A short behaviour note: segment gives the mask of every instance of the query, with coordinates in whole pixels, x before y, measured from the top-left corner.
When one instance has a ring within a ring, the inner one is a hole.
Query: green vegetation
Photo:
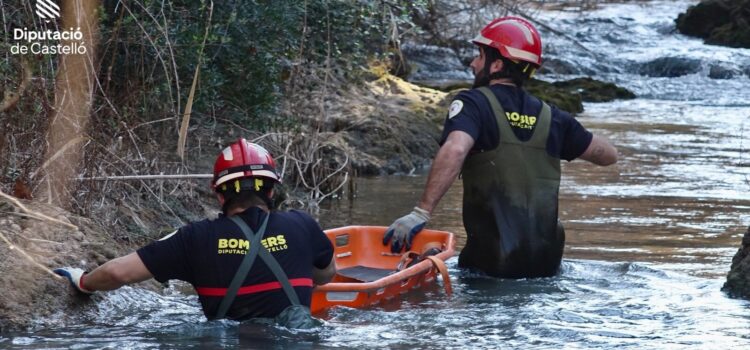
[[[200,83],[194,106],[198,120],[204,122],[217,116],[244,125],[253,130],[264,131],[287,126],[296,122],[282,119],[276,111],[286,87],[299,88],[294,79],[309,66],[324,66],[344,75],[355,73],[369,55],[378,55],[388,45],[391,7],[380,1],[247,1],[243,0],[217,1],[164,1],[146,0],[126,5],[118,1],[105,1],[103,12],[111,15],[102,21],[103,67],[103,73],[111,74],[112,87],[105,93],[110,97],[126,92],[115,105],[137,115],[171,115],[183,107],[196,66],[200,62]],[[199,58],[205,36],[203,55]]]
[[[136,169],[167,170],[177,143],[175,136],[186,105],[193,77],[200,64],[200,69],[190,122],[191,130],[213,130],[229,139],[238,137],[224,131],[229,124],[259,134],[271,131],[304,129],[309,120],[300,118],[306,111],[295,114],[285,113],[280,106],[295,100],[309,100],[311,93],[323,90],[334,80],[347,83],[357,78],[370,58],[384,59],[395,44],[393,34],[410,21],[406,8],[420,6],[421,2],[340,0],[229,0],[225,1],[151,0],[122,1],[103,0],[99,12],[100,25],[94,67],[98,70],[89,135],[92,140],[87,149],[87,170],[102,170],[102,153],[111,160],[112,151],[128,163],[108,167],[108,174],[131,173]],[[56,23],[46,23],[35,14],[32,2],[7,3],[3,4],[3,35],[0,46],[5,55],[0,61],[0,77],[5,95],[22,88],[25,65],[33,78],[17,100],[0,113],[5,131],[0,137],[0,187],[7,191],[18,177],[33,184],[29,177],[43,163],[38,154],[44,154],[44,141],[55,98],[54,84],[59,55],[11,55],[12,29],[27,27],[32,30],[56,29]],[[189,137],[188,149],[199,143]],[[210,140],[219,144],[225,141],[220,137]],[[159,158],[159,167],[151,161]]]
[[[419,7],[422,2],[345,0],[229,0],[223,1],[154,0],[102,0],[98,8],[98,40],[86,44],[97,52],[92,66],[96,71],[90,120],[83,136],[80,165],[71,164],[81,176],[105,176],[167,173],[209,173],[217,150],[241,136],[250,138],[274,134],[262,141],[284,165],[289,159],[285,185],[293,191],[309,191],[313,200],[321,200],[346,178],[345,158],[332,136],[320,134],[325,111],[320,109],[335,92],[365,76],[368,60],[385,60],[398,42],[397,36],[410,22],[408,9]],[[5,96],[0,113],[0,190],[12,194],[19,183],[35,194],[42,189],[46,153],[50,155],[46,141],[57,97],[55,88],[60,55],[10,55],[13,28],[28,28],[35,31],[58,30],[62,20],[46,22],[34,13],[34,2],[4,2],[1,19],[3,28],[0,50],[6,54],[0,59],[0,95]],[[196,197],[207,194],[206,180],[194,181],[77,182],[70,192],[74,213],[97,216],[106,222],[119,221],[143,231],[156,226],[177,224],[175,220],[189,221],[202,214]],[[196,71],[199,70],[187,137],[187,162],[176,157],[177,135]],[[21,98],[5,105],[16,91]],[[176,204],[172,200],[188,205],[186,211]],[[162,211],[167,217],[151,214]],[[128,209],[113,211],[112,207]]]

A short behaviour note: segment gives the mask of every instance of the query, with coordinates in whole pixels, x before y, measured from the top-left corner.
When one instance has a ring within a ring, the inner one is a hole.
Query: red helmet
[[[542,52],[542,45],[540,35],[532,24],[523,18],[509,16],[495,19],[482,29],[479,35],[471,41],[476,44],[483,44],[498,49],[504,57],[514,60],[518,60],[531,63],[537,66],[541,66],[542,60],[541,56]]]
[[[248,142],[243,137],[236,142],[224,149],[220,155],[216,159],[213,172],[214,176],[212,184],[214,188],[230,180],[249,177],[270,179],[277,183],[281,182],[278,174],[275,169],[275,161],[267,150],[258,144]]]

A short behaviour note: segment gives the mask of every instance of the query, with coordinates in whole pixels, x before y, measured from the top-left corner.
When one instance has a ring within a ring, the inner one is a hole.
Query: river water
[[[99,303],[74,325],[50,328],[48,320],[30,332],[0,334],[0,348],[23,349],[60,348],[331,348],[615,348],[691,348],[714,349],[747,348],[750,344],[750,302],[728,298],[720,289],[745,229],[750,223],[750,103],[746,100],[750,79],[740,71],[750,65],[750,50],[708,46],[674,32],[674,17],[696,1],[674,0],[613,4],[582,16],[574,12],[543,12],[538,15],[566,36],[543,32],[550,58],[586,67],[598,78],[632,89],[639,99],[586,105],[578,120],[591,131],[607,136],[620,150],[620,160],[615,166],[603,168],[576,161],[563,165],[560,214],[566,228],[567,244],[561,273],[551,278],[524,280],[501,280],[457,270],[455,258],[448,261],[455,294],[449,299],[437,288],[368,310],[335,309],[324,315],[325,325],[314,334],[294,333],[265,327],[224,322],[205,323],[195,298],[172,289],[163,295],[127,287],[104,295]],[[386,225],[412,208],[422,191],[424,175],[356,179],[356,197],[326,204],[319,215],[324,228],[353,224]],[[456,232],[460,250],[466,237],[461,221],[461,185],[457,181],[440,204],[429,227]],[[640,75],[645,63],[667,56],[700,60],[698,70],[684,76],[666,77]],[[709,79],[712,64],[740,72],[729,79]],[[543,79],[568,79],[574,76],[547,75]]]

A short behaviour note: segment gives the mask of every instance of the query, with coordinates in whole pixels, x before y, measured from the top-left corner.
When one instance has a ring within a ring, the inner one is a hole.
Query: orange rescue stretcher
[[[382,245],[382,238],[387,227],[377,226],[349,226],[326,230],[326,234],[333,244],[337,273],[331,282],[325,285],[314,287],[310,312],[317,313],[337,305],[359,308],[363,308],[400,295],[412,290],[436,283],[437,272],[441,274],[446,293],[451,294],[450,281],[444,261],[453,256],[455,247],[454,235],[450,232],[424,229],[414,237],[411,251],[401,254],[390,253],[390,246]]]

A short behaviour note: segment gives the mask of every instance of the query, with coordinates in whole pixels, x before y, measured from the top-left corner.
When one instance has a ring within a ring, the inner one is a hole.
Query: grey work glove
[[[415,207],[411,213],[396,220],[392,223],[386,231],[383,237],[383,244],[387,245],[389,241],[393,238],[391,245],[391,252],[396,253],[400,252],[404,246],[406,251],[410,250],[414,236],[421,231],[430,219],[429,213],[425,210],[418,207]]]

